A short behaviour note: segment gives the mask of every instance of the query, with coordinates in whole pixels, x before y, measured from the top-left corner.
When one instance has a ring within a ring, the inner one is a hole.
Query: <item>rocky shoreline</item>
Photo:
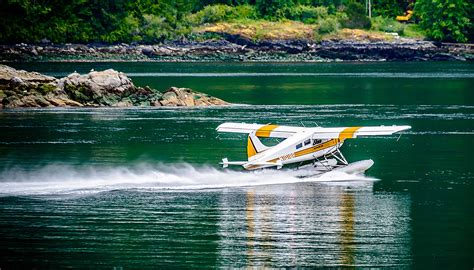
[[[5,65],[0,65],[0,108],[39,107],[118,107],[145,106],[181,106],[185,107],[204,106],[222,106],[230,104],[217,98],[185,88],[172,87],[163,92],[147,87],[138,87],[123,73],[110,69],[102,71],[92,71],[87,74],[74,73],[59,79],[38,73],[15,69]]]
[[[177,41],[154,45],[130,44],[105,45],[97,44],[64,44],[56,45],[48,43],[44,44],[28,44],[0,45],[0,62],[19,61],[148,61],[166,61],[170,62],[191,61],[228,61],[271,62],[275,61],[296,62],[341,61],[468,61],[474,60],[474,44],[437,43],[433,42],[399,38],[392,41],[368,40],[327,40],[318,42],[303,40],[281,40],[253,41],[237,35],[222,34],[222,39],[198,42],[192,41]]]

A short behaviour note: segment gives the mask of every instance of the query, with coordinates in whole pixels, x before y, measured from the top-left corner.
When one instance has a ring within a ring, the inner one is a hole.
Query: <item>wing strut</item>
[[[332,156],[345,165],[348,165],[348,162],[339,149],[338,147],[334,152],[331,153]]]

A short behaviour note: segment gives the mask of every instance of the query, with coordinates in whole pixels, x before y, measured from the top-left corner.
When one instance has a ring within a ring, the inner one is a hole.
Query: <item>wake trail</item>
[[[359,182],[369,183],[378,180],[361,175],[354,175],[341,172],[331,172],[320,175],[301,178],[301,176],[308,176],[311,172],[300,170],[266,170],[250,172],[218,169],[208,166],[197,167],[189,164],[160,164],[159,165],[142,164],[131,167],[77,167],[62,165],[52,165],[31,171],[13,168],[0,173],[0,196],[64,194],[92,194],[100,192],[116,190],[139,190],[148,191],[181,190],[216,189],[281,184],[288,184],[302,182],[342,183]]]

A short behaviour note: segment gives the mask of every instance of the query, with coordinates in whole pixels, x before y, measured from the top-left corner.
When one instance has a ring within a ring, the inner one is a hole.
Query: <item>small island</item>
[[[112,69],[101,71],[93,71],[82,75],[75,72],[63,78],[58,79],[35,72],[30,72],[15,69],[5,65],[0,65],[0,108],[39,107],[102,107],[161,106],[181,106],[185,107],[229,105],[229,103],[215,97],[186,88],[172,87],[163,92],[147,87],[138,87],[133,84],[132,80],[123,73]]]

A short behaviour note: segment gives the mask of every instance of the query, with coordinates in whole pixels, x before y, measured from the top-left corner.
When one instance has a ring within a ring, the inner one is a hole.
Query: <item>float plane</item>
[[[320,173],[334,170],[338,170],[350,173],[363,173],[375,163],[371,160],[365,160],[352,163],[348,162],[339,149],[343,144],[346,139],[356,138],[362,136],[375,136],[390,135],[401,131],[410,129],[410,126],[377,126],[355,127],[306,127],[284,126],[269,124],[252,124],[227,122],[220,125],[215,129],[219,132],[241,133],[248,134],[247,145],[248,161],[230,161],[225,157],[220,164],[225,168],[231,165],[238,165],[247,170],[253,170],[267,168],[272,168],[281,169],[282,167],[292,165],[298,168],[303,167],[311,167]],[[274,138],[285,139],[276,145],[269,147],[264,145],[259,138]]]

